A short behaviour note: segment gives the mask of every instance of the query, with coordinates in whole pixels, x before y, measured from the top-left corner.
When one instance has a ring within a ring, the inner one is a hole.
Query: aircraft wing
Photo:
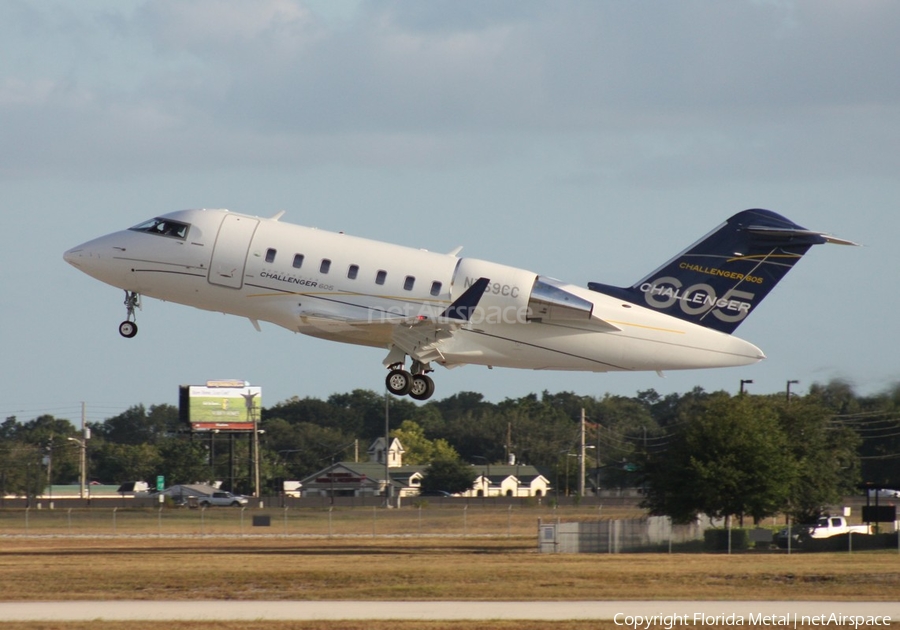
[[[428,363],[432,361],[445,361],[440,349],[442,342],[452,337],[455,332],[470,320],[489,283],[489,279],[482,277],[472,284],[466,291],[435,318],[421,317],[404,325],[398,325],[393,328],[391,340],[393,348],[385,360],[385,366],[393,363],[398,350],[403,353],[422,363]]]
[[[399,352],[423,363],[444,360],[440,348],[442,342],[450,337],[470,320],[489,282],[488,278],[480,278],[442,312],[431,315],[403,316],[386,312],[363,319],[358,319],[342,317],[333,312],[306,312],[301,317],[303,332],[322,338],[372,346],[392,348],[392,357]]]

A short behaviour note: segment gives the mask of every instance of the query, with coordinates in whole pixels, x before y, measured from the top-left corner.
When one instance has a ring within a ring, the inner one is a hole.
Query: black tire
[[[199,503],[200,507],[204,508],[208,508],[212,506],[211,505],[208,501],[203,501]]]
[[[130,321],[123,321],[119,326],[119,334],[126,338],[133,338],[137,334],[138,330],[137,323]]]
[[[413,376],[409,396],[414,399],[422,401],[429,399],[434,393],[435,389],[435,385],[432,379],[426,375],[421,374]]]
[[[403,396],[408,395],[412,387],[412,376],[404,370],[400,369],[390,371],[386,379],[386,386],[389,392],[397,396]]]

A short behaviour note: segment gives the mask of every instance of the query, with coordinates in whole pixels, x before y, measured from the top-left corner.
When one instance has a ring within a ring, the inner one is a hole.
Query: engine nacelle
[[[470,320],[475,324],[525,323],[531,321],[557,321],[590,320],[593,304],[558,287],[554,281],[525,270],[477,259],[462,258],[458,262],[452,281],[451,298],[455,299],[482,277],[489,280],[483,296]]]

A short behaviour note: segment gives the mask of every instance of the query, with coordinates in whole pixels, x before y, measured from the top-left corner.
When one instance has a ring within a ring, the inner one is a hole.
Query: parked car
[[[791,547],[798,547],[800,544],[800,534],[806,531],[808,526],[799,525],[795,525],[790,528],[791,544],[790,542]],[[774,539],[777,546],[782,549],[788,549],[788,527],[784,527],[775,535]]]
[[[872,529],[871,525],[849,525],[843,516],[821,516],[815,524],[807,526],[806,531],[802,533],[802,537],[817,539],[822,539],[843,534],[872,534]]]
[[[791,547],[801,547],[808,539],[823,539],[842,534],[871,534],[872,530],[870,525],[849,525],[843,516],[822,516],[815,523],[791,526]],[[775,542],[778,547],[784,549],[788,548],[788,528],[784,526],[775,536]]]
[[[248,501],[246,497],[235,495],[229,492],[223,491],[216,491],[210,495],[197,497],[197,503],[200,507],[223,506],[228,506],[239,507],[247,505]]]

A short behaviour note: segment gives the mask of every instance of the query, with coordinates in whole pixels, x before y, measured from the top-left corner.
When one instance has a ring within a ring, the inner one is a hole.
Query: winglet
[[[443,318],[464,321],[468,321],[471,317],[486,289],[489,283],[489,279],[482,277],[475,282],[438,317]]]

